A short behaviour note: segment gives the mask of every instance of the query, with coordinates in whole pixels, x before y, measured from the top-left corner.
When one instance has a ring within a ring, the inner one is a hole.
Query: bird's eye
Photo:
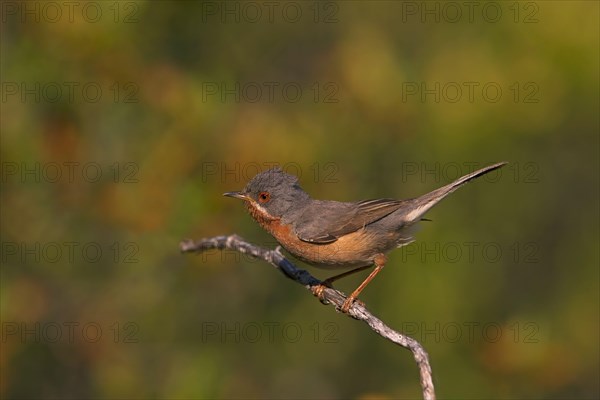
[[[268,192],[263,192],[265,191],[258,193],[258,201],[263,204],[268,202],[270,199],[270,193]]]

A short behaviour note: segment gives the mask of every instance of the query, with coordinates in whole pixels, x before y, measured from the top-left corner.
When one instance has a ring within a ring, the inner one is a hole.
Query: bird
[[[340,310],[346,314],[361,292],[385,266],[388,252],[414,241],[415,228],[426,212],[451,193],[472,180],[504,166],[508,162],[498,162],[465,175],[451,183],[418,197],[404,200],[384,198],[347,202],[314,199],[300,187],[298,178],[285,172],[278,167],[263,171],[254,176],[241,191],[223,193],[226,196],[242,200],[253,219],[264,229],[275,238],[280,245],[298,259],[318,268],[336,270],[349,270],[322,281],[316,293],[321,299],[324,288],[331,287],[334,281],[372,267],[373,269],[363,282],[347,297]]]

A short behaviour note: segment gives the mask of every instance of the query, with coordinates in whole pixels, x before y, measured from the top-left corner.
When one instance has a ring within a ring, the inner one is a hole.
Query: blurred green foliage
[[[510,161],[496,179],[481,180],[457,192],[430,213],[414,244],[391,254],[389,265],[360,297],[382,320],[422,341],[430,355],[440,398],[597,398],[599,394],[599,7],[597,2],[473,2],[472,14],[463,2],[117,2],[9,2],[2,2],[1,75],[2,82],[1,287],[2,342],[0,395],[4,398],[414,398],[420,395],[417,371],[410,353],[380,339],[362,324],[335,313],[265,264],[230,252],[180,256],[178,240],[235,233],[261,245],[274,246],[273,240],[250,220],[239,203],[221,196],[224,191],[240,189],[256,170],[276,161],[301,176],[302,186],[315,197],[342,200],[417,196],[489,162]],[[352,290],[362,276],[339,283],[342,290]]]

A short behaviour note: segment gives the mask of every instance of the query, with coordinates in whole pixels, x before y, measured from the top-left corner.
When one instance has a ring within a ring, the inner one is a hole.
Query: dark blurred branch
[[[316,288],[320,287],[321,281],[314,277],[307,271],[299,269],[282,255],[279,247],[273,251],[250,244],[237,235],[221,236],[197,240],[199,241],[186,240],[180,243],[181,252],[201,252],[211,249],[232,249],[264,260],[271,264],[284,273],[289,278],[303,285],[315,295]],[[428,355],[419,342],[392,329],[369,312],[360,301],[355,301],[347,314],[354,318],[365,322],[379,335],[411,351],[419,368],[420,373],[423,398],[427,400],[435,400],[435,395]],[[325,288],[322,292],[323,301],[334,306],[339,311],[346,298],[346,294],[331,288]]]

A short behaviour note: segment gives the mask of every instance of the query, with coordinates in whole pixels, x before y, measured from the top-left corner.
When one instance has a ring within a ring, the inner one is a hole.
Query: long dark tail
[[[473,172],[464,176],[449,184],[417,198],[412,199],[408,201],[410,205],[404,209],[405,213],[404,217],[407,224],[410,224],[421,219],[424,214],[441,200],[464,184],[487,173],[502,167],[508,163],[506,162],[500,162]]]

